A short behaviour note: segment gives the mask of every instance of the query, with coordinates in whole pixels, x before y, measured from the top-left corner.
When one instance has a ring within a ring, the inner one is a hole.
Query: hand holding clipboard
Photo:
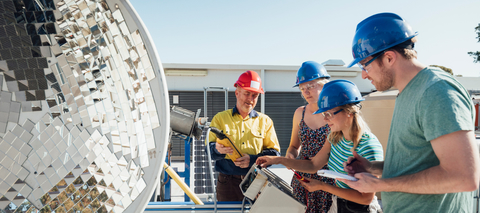
[[[323,170],[318,170],[317,173],[318,175],[327,177],[335,179],[339,178],[353,181],[357,181],[358,179],[352,176],[351,176],[344,174],[329,170],[325,170],[321,169]]]

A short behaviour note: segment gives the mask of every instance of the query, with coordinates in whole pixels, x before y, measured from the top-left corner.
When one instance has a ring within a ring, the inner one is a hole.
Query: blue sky
[[[153,39],[162,63],[238,64],[289,65],[298,65],[307,60],[322,62],[331,59],[341,59],[347,64],[352,60],[351,47],[356,25],[366,17],[381,12],[394,12],[403,17],[419,35],[419,40],[416,46],[419,61],[427,65],[441,65],[452,69],[455,74],[480,78],[480,63],[473,63],[473,58],[468,55],[467,51],[480,51],[480,45],[477,41],[474,28],[480,23],[480,0],[431,0],[427,1],[413,0],[394,1],[376,0],[369,1],[341,0],[330,1],[320,0],[129,0],[145,24]]]

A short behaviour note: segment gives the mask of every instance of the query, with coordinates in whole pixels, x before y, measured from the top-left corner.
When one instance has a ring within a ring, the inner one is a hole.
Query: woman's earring
[[[350,117],[350,114],[346,115],[349,117]]]

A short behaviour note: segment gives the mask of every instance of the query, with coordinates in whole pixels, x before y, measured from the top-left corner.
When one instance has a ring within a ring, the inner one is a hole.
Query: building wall
[[[265,94],[260,97],[255,110],[262,112],[271,117],[274,123],[281,147],[283,156],[288,147],[290,140],[293,114],[296,108],[307,103],[301,97],[298,88],[291,87],[295,84],[297,70],[300,66],[245,65],[194,64],[182,64],[164,63],[164,67],[170,99],[170,103],[196,112],[197,109],[201,109],[200,117],[204,117],[204,87],[211,87],[215,86],[228,88],[229,93],[228,104],[228,108],[232,108],[236,101],[233,84],[237,80],[238,76],[247,70],[253,70],[261,75]],[[346,68],[341,61],[335,60],[336,63],[326,63],[327,72],[332,76],[331,80],[340,79],[346,79],[355,83],[363,95],[367,95],[376,89],[368,80],[361,79],[361,71],[358,67]],[[208,121],[210,121],[216,113],[224,110],[225,106],[224,99],[225,101],[224,92],[208,92],[207,113]],[[480,78],[460,77],[455,77],[469,90],[476,90],[480,91]],[[183,140],[177,139],[172,139],[173,143],[173,156],[183,156],[184,150],[184,144]],[[177,96],[179,101],[176,105],[173,101],[173,96]],[[262,109],[262,105],[266,106]]]
[[[467,90],[472,91],[472,90],[479,91],[480,93],[480,77],[455,77]]]
[[[298,88],[292,88],[296,80],[296,73],[300,66],[284,66],[278,65],[274,66],[268,65],[219,65],[197,64],[180,64],[167,63],[163,64],[166,74],[167,84],[169,91],[203,91],[203,87],[214,86],[227,87],[234,91],[233,85],[239,75],[248,70],[253,70],[260,74],[262,78],[263,87],[266,92],[278,92],[297,92]],[[375,87],[367,80],[361,79],[361,70],[357,67],[347,68],[343,66],[339,66],[325,65],[328,73],[332,76],[332,80],[339,79],[346,79],[354,82],[362,93],[370,93]],[[198,74],[190,74],[199,71]]]

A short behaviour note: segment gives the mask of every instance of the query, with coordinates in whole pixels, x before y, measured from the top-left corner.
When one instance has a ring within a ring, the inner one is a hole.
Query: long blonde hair
[[[368,125],[364,120],[361,114],[361,105],[359,104],[351,103],[353,104],[348,104],[338,107],[341,109],[353,115],[353,119],[352,124],[350,128],[350,138],[351,138],[354,145],[351,151],[354,151],[358,145],[364,132],[369,131],[370,131]],[[342,131],[338,131],[336,132],[331,132],[328,136],[328,140],[333,144],[335,144],[339,142],[344,136]]]

